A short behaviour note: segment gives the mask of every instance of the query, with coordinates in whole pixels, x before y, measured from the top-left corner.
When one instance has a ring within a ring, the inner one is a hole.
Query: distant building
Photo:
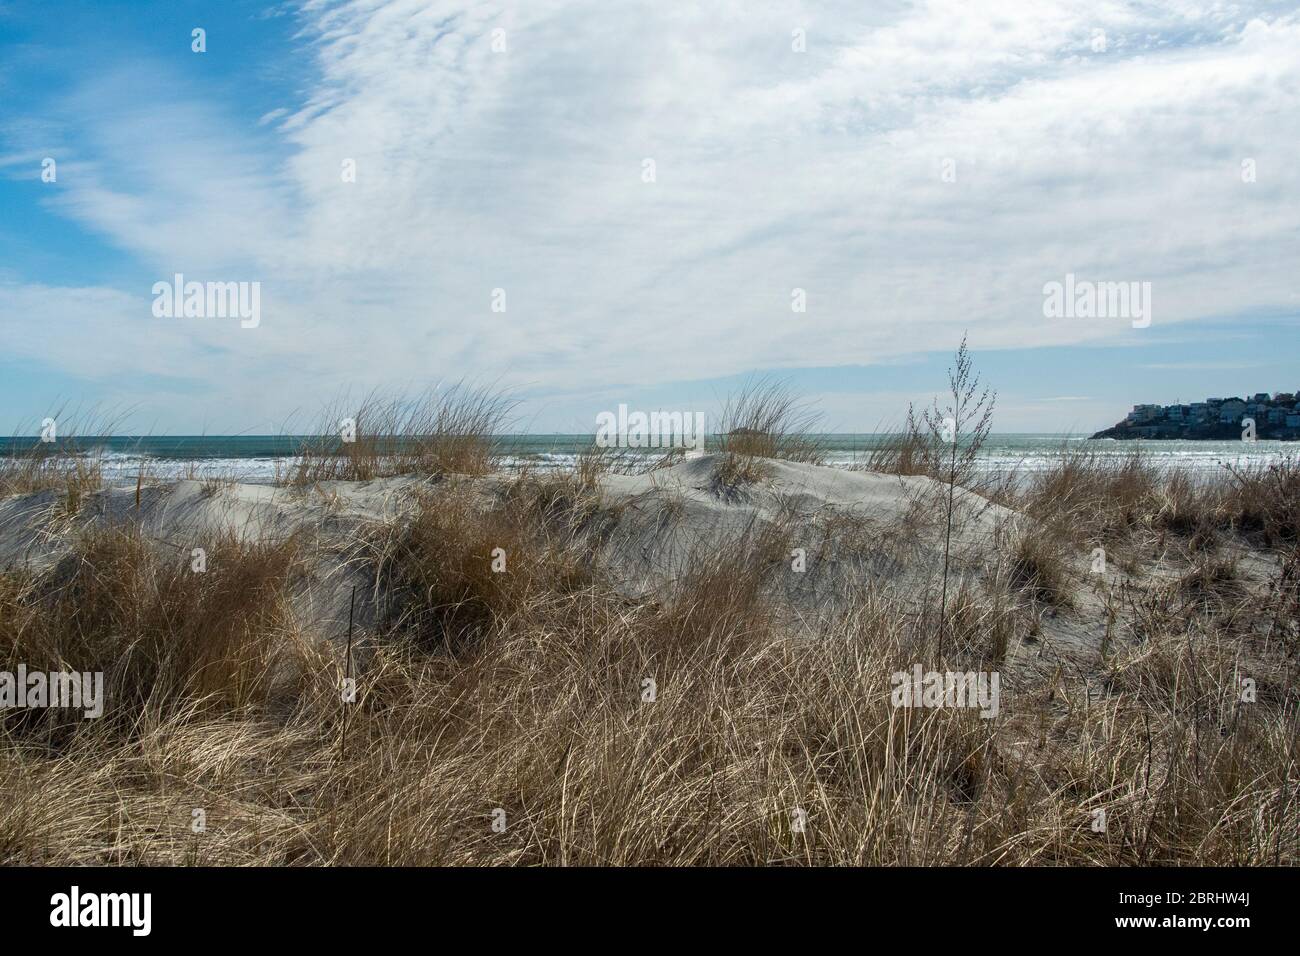
[[[1238,423],[1246,412],[1247,408],[1246,403],[1239,399],[1234,398],[1225,401],[1221,404],[1219,418],[1220,423],[1226,423],[1233,424]]]
[[[1160,406],[1152,404],[1135,405],[1133,411],[1127,416],[1127,420],[1131,423],[1137,423],[1148,422],[1156,419],[1160,412]]]
[[[1165,405],[1148,403],[1134,405],[1123,421],[1112,428],[1098,433],[1095,437],[1138,438],[1222,438],[1225,434],[1223,425],[1239,426],[1246,418],[1263,430],[1261,437],[1300,438],[1300,390],[1292,392],[1258,393],[1224,398],[1212,397],[1203,401]]]

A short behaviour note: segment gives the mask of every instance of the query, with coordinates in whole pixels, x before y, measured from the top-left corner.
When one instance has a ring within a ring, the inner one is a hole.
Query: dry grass
[[[590,487],[602,476],[607,474],[636,475],[655,471],[681,463],[687,450],[683,448],[670,448],[659,454],[648,454],[642,450],[602,445],[593,442],[576,456],[573,473],[579,482]],[[530,470],[526,466],[519,471],[525,474]]]
[[[1005,537],[997,543],[997,550],[1009,560],[1008,582],[1013,590],[1021,592],[1031,600],[1059,607],[1071,605],[1073,588],[1070,562],[1069,538],[1063,535],[1049,523],[1029,520],[1016,523],[1016,527],[1005,530]]]
[[[825,450],[810,435],[814,433],[821,416],[799,399],[789,387],[776,380],[757,378],[746,382],[737,392],[729,396],[723,407],[718,430],[720,451],[740,456],[778,459],[819,464],[825,460]]]
[[[1014,504],[1025,512],[1073,534],[1076,539],[1118,542],[1128,539],[1173,535],[1184,539],[1194,548],[1214,547],[1217,535],[1243,536],[1264,547],[1275,548],[1300,540],[1300,459],[1290,458],[1273,465],[1255,465],[1198,478],[1181,471],[1162,471],[1136,451],[1117,461],[1105,459],[1091,449],[1063,450],[1052,467],[1034,474],[1027,487],[1015,498]]]
[[[513,403],[486,389],[458,385],[410,398],[387,398],[373,392],[355,407],[340,403],[323,415],[316,431],[320,437],[300,448],[298,462],[277,477],[279,484],[306,487],[328,480],[362,481],[402,474],[438,474],[483,475],[495,470],[497,460],[492,438],[506,430]]]
[[[928,434],[923,431],[910,410],[907,421],[902,428],[884,433],[870,450],[861,466],[863,470],[881,473],[909,476],[918,475],[937,477],[941,470],[941,464]]]
[[[949,658],[931,656],[938,599],[861,587],[838,613],[812,623],[789,613],[779,586],[788,570],[789,527],[777,523],[694,554],[674,585],[653,597],[633,601],[606,579],[597,561],[605,513],[596,469],[488,484],[456,479],[427,485],[409,518],[377,530],[366,551],[378,616],[358,637],[356,704],[340,702],[341,653],[323,651],[293,614],[290,597],[303,557],[300,542],[253,546],[229,539],[209,549],[209,571],[194,575],[187,554],[160,551],[129,528],[86,534],[53,571],[0,573],[0,648],[8,667],[102,669],[113,694],[106,719],[91,722],[26,711],[6,714],[0,748],[0,862],[321,865],[1300,864],[1297,569],[1287,503],[1251,497],[1261,488],[1288,487],[1294,472],[1264,473],[1192,490],[1127,464],[1113,474],[1071,462],[1069,474],[1043,476],[1023,499],[1038,521],[988,559],[986,579],[966,578],[951,600]],[[1091,671],[1045,663],[1020,641],[1028,605],[1047,602],[1074,616],[1102,612],[1062,601],[1065,553],[1096,536],[1187,539],[1204,526],[1225,540],[1290,548],[1269,580],[1252,582],[1234,562],[1203,551],[1176,576],[1131,581],[1116,601],[1113,651]],[[891,674],[915,664],[1002,670],[1002,712],[990,721],[967,709],[904,710],[890,706]],[[342,475],[386,469],[372,456],[337,464]],[[832,521],[825,534],[887,534]],[[1097,809],[1107,811],[1106,832],[1090,829]],[[206,811],[206,832],[191,830],[196,808]],[[1254,681],[1258,697],[1242,701],[1243,678]]]
[[[280,658],[295,647],[287,596],[299,549],[293,539],[275,544],[250,544],[229,536],[206,545],[203,565],[197,565],[189,549],[162,548],[130,527],[87,531],[78,539],[71,553],[44,575],[20,571],[5,573],[0,591],[0,669],[12,673],[21,662],[30,670],[103,672],[115,704],[106,717],[131,723],[142,713],[197,706],[232,712],[266,703],[277,679],[286,675]]]
[[[1279,463],[1229,469],[1233,479],[1232,487],[1222,493],[1219,499],[1219,507],[1232,528],[1257,539],[1266,547],[1287,547],[1300,542],[1300,457],[1291,457]]]
[[[946,483],[951,469],[950,444],[943,441],[910,407],[902,426],[879,433],[856,468],[864,471],[903,476],[924,476]],[[1004,473],[983,473],[964,467],[956,485],[999,503],[1012,503],[1016,498],[1015,487],[1017,476],[1014,469]],[[974,442],[969,437],[959,440],[958,453],[967,453]],[[987,434],[977,437],[980,446],[987,440]]]
[[[720,454],[714,477],[714,484],[719,493],[729,497],[741,493],[745,487],[763,480],[771,471],[765,460],[776,459],[815,464],[823,464],[826,451],[816,439],[810,437],[821,417],[806,405],[785,385],[772,379],[759,378],[748,381],[725,401],[720,419],[717,450]]]
[[[489,500],[465,486],[421,493],[415,514],[377,537],[372,546],[378,593],[382,594],[381,618],[387,632],[451,654],[483,637],[494,622],[533,614],[588,584],[591,564],[578,545],[581,523],[590,512],[591,490],[561,475],[536,479],[526,476],[516,481],[501,498]]]
[[[114,421],[95,414],[61,408],[42,420],[53,423],[48,442],[40,437],[26,438],[16,435],[8,442],[6,450],[0,454],[0,497],[52,490],[61,492],[60,505],[67,514],[76,514],[87,494],[99,490],[103,483],[103,471],[98,449],[101,440],[112,433]],[[43,429],[32,429],[39,434]]]

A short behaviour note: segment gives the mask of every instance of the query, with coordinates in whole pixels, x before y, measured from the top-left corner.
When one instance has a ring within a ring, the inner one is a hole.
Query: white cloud
[[[864,11],[859,4],[711,4],[548,2],[509,4],[371,0],[304,5],[305,38],[319,81],[304,101],[265,113],[255,139],[231,134],[237,104],[211,105],[180,95],[121,104],[122,75],[86,81],[86,174],[65,185],[61,210],[113,238],[163,279],[175,271],[263,281],[263,328],[242,338],[194,325],[161,335],[147,323],[127,326],[122,369],[167,367],[196,376],[233,402],[274,368],[278,384],[262,400],[329,392],[337,384],[475,377],[566,387],[719,376],[755,367],[867,363],[953,345],[967,326],[977,349],[1134,339],[1126,321],[1045,320],[1041,287],[1071,271],[1087,279],[1151,281],[1157,326],[1258,308],[1294,307],[1300,212],[1293,147],[1299,138],[1300,24],[1294,16],[1250,19],[1228,5],[936,0]],[[103,328],[69,318],[68,351],[44,356],[76,370],[103,353]],[[158,128],[168,130],[166,151],[138,148]],[[807,289],[808,312],[791,313],[791,288]],[[1255,158],[1259,181],[1244,185],[1239,163]],[[509,311],[491,313],[490,293],[504,287]],[[790,50],[794,28],[807,30],[807,53]],[[656,160],[657,183],[640,181],[644,158]],[[957,182],[941,181],[943,159],[956,160]],[[355,160],[357,182],[341,182],[341,163]],[[1089,47],[1095,29],[1106,30],[1106,53]],[[507,52],[492,51],[492,30],[504,29]]]

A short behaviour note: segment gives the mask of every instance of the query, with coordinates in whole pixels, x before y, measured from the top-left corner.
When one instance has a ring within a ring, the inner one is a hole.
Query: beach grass
[[[513,405],[510,399],[494,391],[461,383],[410,397],[371,392],[356,404],[340,400],[322,414],[313,433],[319,436],[300,447],[297,460],[277,477],[278,484],[302,487],[335,480],[361,481],[406,474],[440,475],[444,474],[483,475],[494,471],[498,456],[491,437],[506,430]]]
[[[76,513],[85,495],[101,488],[103,484],[103,466],[97,451],[100,440],[113,433],[118,417],[60,405],[44,418],[38,427],[20,428],[4,453],[0,453],[0,496],[56,491],[62,495],[62,508],[69,513]],[[34,436],[25,439],[22,434]]]
[[[718,460],[714,476],[715,486],[733,495],[745,487],[760,481],[769,474],[769,462],[779,460],[816,464],[825,463],[824,446],[814,436],[821,416],[784,383],[774,378],[759,377],[747,380],[724,401],[719,420],[717,442]]]
[[[321,559],[304,536],[217,540],[206,572],[194,574],[189,551],[148,538],[139,525],[74,527],[54,564],[0,570],[0,648],[6,668],[102,670],[115,695],[99,721],[49,709],[0,713],[0,863],[248,865],[1260,865],[1300,863],[1300,682],[1300,547],[1296,464],[1239,469],[1194,481],[1138,457],[1117,462],[1075,452],[999,491],[1009,517],[981,547],[954,562],[953,590],[941,607],[931,566],[923,587],[854,586],[828,614],[810,614],[789,596],[791,546],[814,538],[797,513],[693,549],[670,583],[634,594],[599,559],[611,528],[638,506],[609,502],[602,481],[620,466],[600,453],[566,473],[495,475],[489,441],[506,406],[478,392],[411,405],[361,405],[357,449],[324,446],[284,481],[293,487],[420,473],[446,478],[411,489],[405,510],[360,532],[349,561],[371,614],[357,627],[350,660],[339,641],[304,629],[293,602]],[[898,708],[889,678],[921,661],[937,670],[1003,672],[1004,700],[995,719],[964,708]],[[749,463],[742,481],[761,488],[774,449],[806,463],[784,399],[764,391],[737,407],[722,455]],[[878,528],[850,515],[819,515],[820,552],[840,557],[940,534],[933,516]],[[925,476],[924,454],[903,438],[881,471]],[[355,702],[339,694],[346,673],[358,676]],[[1088,568],[1096,547],[1108,558],[1104,574]],[[951,638],[936,658],[934,636],[941,625]],[[14,482],[3,493],[20,496],[38,486]]]

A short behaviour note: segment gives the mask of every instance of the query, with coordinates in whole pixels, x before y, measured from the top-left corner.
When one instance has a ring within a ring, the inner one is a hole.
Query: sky
[[[618,408],[709,411],[753,375],[779,378],[820,409],[826,431],[876,431],[943,388],[952,351],[966,333],[978,372],[998,392],[995,431],[1093,431],[1117,422],[1133,404],[1300,389],[1300,11],[1296,3],[937,0],[930,2],[642,2],[638,0],[197,2],[0,0],[0,431],[30,433],[56,407],[106,409],[134,433],[277,433],[346,395],[416,391],[463,380],[509,392],[523,430],[593,432],[597,413]],[[255,326],[230,315],[159,316],[155,282],[256,282],[261,306]],[[1067,277],[1150,289],[1149,322],[1126,315],[1049,315],[1044,288]]]

